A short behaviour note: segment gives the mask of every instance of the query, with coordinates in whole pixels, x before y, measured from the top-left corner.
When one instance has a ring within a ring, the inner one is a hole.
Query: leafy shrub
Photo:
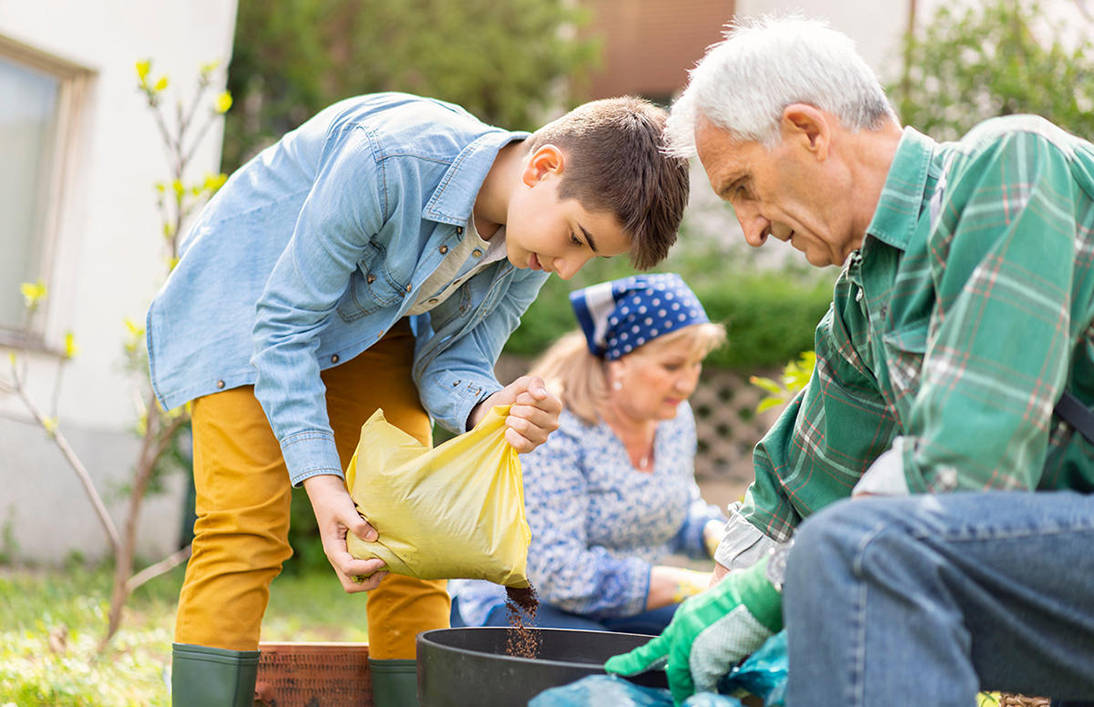
[[[228,85],[240,108],[227,116],[223,164],[228,172],[255,153],[329,104],[352,95],[382,91],[404,91],[455,102],[486,122],[512,129],[534,129],[559,98],[558,89],[568,81],[579,80],[596,59],[597,41],[571,30],[584,26],[591,14],[579,4],[557,0],[463,0],[457,3],[444,0],[285,0],[275,3],[252,0],[240,0]]]
[[[964,6],[941,5],[924,27],[905,41],[905,76],[888,90],[904,121],[937,139],[955,139],[986,118],[1017,113],[1035,113],[1084,138],[1094,134],[1094,43],[1090,39],[1091,22],[1081,20],[1078,28],[1053,17],[1049,10],[1059,10],[1063,4],[1049,0],[993,0],[987,3]]]
[[[707,260],[706,273],[686,272],[679,262],[656,270],[678,272],[692,286],[712,321],[725,323],[729,337],[728,345],[712,353],[706,361],[707,365],[746,371],[780,365],[813,347],[813,331],[831,302],[832,285],[829,279],[789,271],[724,272],[714,275]],[[571,290],[631,273],[623,262],[617,260],[592,263],[581,273],[584,277],[567,282],[554,277],[546,283],[504,349],[508,353],[534,357],[542,353],[561,335],[577,326],[568,299]]]

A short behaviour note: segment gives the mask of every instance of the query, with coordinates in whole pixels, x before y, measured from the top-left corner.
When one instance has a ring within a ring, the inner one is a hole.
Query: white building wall
[[[58,407],[59,422],[103,491],[112,492],[111,510],[119,524],[125,509],[118,488],[130,478],[137,453],[137,439],[131,431],[137,419],[132,377],[123,370],[126,316],[142,325],[147,307],[165,275],[165,249],[152,184],[169,179],[169,168],[156,126],[137,85],[135,62],[148,58],[153,60],[152,80],[167,73],[172,85],[165,94],[172,114],[176,98],[189,99],[203,62],[221,61],[209,99],[221,91],[231,50],[237,0],[157,0],[135,3],[124,0],[39,0],[32,2],[0,0],[0,36],[90,70],[91,75],[78,120],[59,216],[44,313],[47,342],[57,346],[66,330],[73,329],[80,352],[65,370]],[[17,400],[0,396],[0,530],[0,550],[28,559],[52,563],[75,551],[94,558],[107,552],[106,539],[72,472],[43,431],[32,423]],[[179,534],[182,478],[172,478],[168,493],[151,499],[143,514],[138,551],[149,558],[173,549]],[[31,358],[30,392],[44,407],[49,405],[57,359],[40,354]],[[191,181],[219,168],[223,122],[218,120],[192,161]]]

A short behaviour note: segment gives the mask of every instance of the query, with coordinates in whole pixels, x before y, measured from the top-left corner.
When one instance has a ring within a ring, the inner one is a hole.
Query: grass
[[[0,566],[0,706],[147,706],[169,705],[169,666],[176,602],[183,575],[181,567],[144,585],[130,599],[121,629],[103,656],[96,651],[106,623],[111,579],[109,569],[73,565],[61,571]],[[262,635],[263,641],[367,641],[363,595],[346,595],[330,572],[280,576],[273,584]],[[978,707],[990,707],[1001,702],[998,693],[979,695]]]
[[[60,570],[0,567],[0,705],[67,705],[169,705],[169,666],[176,602],[183,572],[181,568],[141,586],[129,601],[122,627],[105,653],[98,656],[97,647],[106,625],[111,578],[109,568],[90,568],[76,565]],[[363,595],[346,595],[331,572],[281,576],[273,583],[262,635],[263,641],[367,641]]]

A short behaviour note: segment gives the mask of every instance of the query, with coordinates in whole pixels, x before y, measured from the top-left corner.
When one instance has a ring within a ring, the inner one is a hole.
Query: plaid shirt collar
[[[912,238],[919,220],[922,205],[928,202],[936,184],[939,170],[935,158],[938,152],[938,144],[913,128],[907,127],[903,132],[873,217],[866,231],[868,235],[898,249],[905,250]]]

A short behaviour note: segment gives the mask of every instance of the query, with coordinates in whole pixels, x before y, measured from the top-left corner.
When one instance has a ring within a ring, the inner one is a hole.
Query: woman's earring
[[[617,379],[612,382],[612,389],[617,391],[622,389],[623,385],[621,381]]]

